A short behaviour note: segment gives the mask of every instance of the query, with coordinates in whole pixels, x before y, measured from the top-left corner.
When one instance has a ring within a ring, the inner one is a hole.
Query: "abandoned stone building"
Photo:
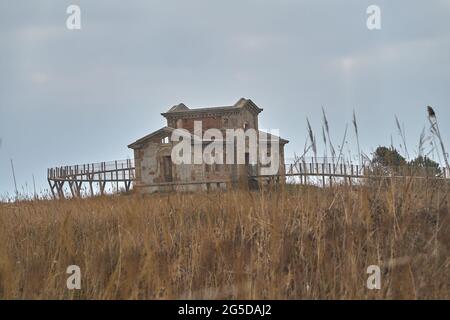
[[[204,148],[212,141],[205,139],[194,130],[194,124],[201,122],[201,132],[214,128],[224,132],[228,129],[237,129],[241,128],[245,131],[251,129],[261,132],[258,128],[258,116],[263,110],[249,99],[241,98],[238,102],[231,106],[200,108],[192,109],[181,103],[173,107],[161,115],[167,120],[167,125],[131,143],[128,147],[134,150],[135,168],[135,175],[134,188],[142,192],[151,192],[175,190],[186,191],[208,190],[218,188],[224,188],[240,181],[249,181],[249,177],[258,176],[261,172],[261,164],[249,163],[249,154],[246,148],[244,164],[229,163],[197,164],[175,164],[172,160],[172,149],[179,141],[171,141],[171,136],[175,129],[183,129],[194,139],[200,140]],[[279,165],[275,175],[284,175],[284,146],[288,141],[277,136],[278,142]],[[268,134],[261,134],[268,139],[276,136]]]

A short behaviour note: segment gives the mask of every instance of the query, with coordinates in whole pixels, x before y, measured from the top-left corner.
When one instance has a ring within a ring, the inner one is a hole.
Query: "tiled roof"
[[[231,106],[206,107],[200,108],[191,109],[182,103],[172,107],[166,112],[161,114],[166,117],[177,116],[185,114],[210,113],[217,113],[233,111],[247,106],[253,109],[257,114],[264,110],[260,108],[249,99],[242,98]]]

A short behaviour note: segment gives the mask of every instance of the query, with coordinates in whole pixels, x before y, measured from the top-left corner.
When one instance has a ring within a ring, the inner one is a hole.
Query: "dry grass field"
[[[403,181],[376,183],[369,187],[343,186],[324,189],[312,187],[286,186],[285,190],[256,192],[236,191],[217,193],[109,196],[87,199],[25,201],[0,205],[0,299],[163,299],[194,298],[287,299],[450,299],[450,224],[448,187],[442,183],[413,180]],[[66,268],[70,265],[80,265],[82,275],[81,290],[68,290]],[[366,286],[368,265],[379,265],[382,271],[381,290],[369,290]]]

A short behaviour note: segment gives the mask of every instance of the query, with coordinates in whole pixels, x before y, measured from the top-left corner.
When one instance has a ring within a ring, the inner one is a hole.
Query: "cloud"
[[[38,85],[47,83],[49,79],[48,75],[46,73],[36,72],[37,73],[33,73],[30,75],[30,79],[33,84],[37,84]]]
[[[230,37],[230,45],[235,48],[239,50],[254,52],[259,50],[263,50],[273,48],[277,43],[281,42],[281,39],[275,35],[271,34],[246,33],[245,33],[236,33]]]
[[[357,52],[350,55],[340,56],[333,59],[331,64],[338,70],[345,73],[364,72],[368,72],[374,68],[385,68],[390,69],[398,65],[403,65],[406,63],[425,65],[424,64],[436,65],[431,60],[448,60],[447,55],[450,49],[450,36],[436,36],[438,37],[409,39],[408,40],[370,46],[363,51]]]
[[[55,41],[67,34],[67,30],[65,29],[64,25],[49,25],[45,26],[39,25],[28,25],[24,27],[20,28],[16,31],[18,40],[24,43],[28,43],[42,45],[50,41]]]
[[[420,128],[423,105],[434,105],[442,118],[450,118],[448,83],[450,83],[450,1],[422,2],[379,0],[382,11],[382,30],[370,33],[366,27],[366,8],[371,2],[357,0],[339,1],[308,1],[286,0],[281,1],[137,0],[128,3],[112,0],[78,0],[82,13],[82,31],[69,31],[66,27],[66,9],[73,1],[51,0],[31,1],[0,2],[0,133],[3,139],[2,156],[23,159],[22,181],[31,175],[52,165],[121,158],[128,152],[126,144],[148,131],[152,131],[164,124],[159,114],[169,106],[179,102],[200,106],[232,103],[240,96],[251,98],[265,109],[261,116],[261,126],[283,128],[282,134],[291,140],[287,152],[302,150],[304,140],[302,124],[306,115],[320,120],[320,106],[325,105],[337,137],[343,133],[338,130],[351,116],[351,111],[356,105],[362,128],[367,127],[366,137],[362,131],[362,147],[382,143],[392,130],[385,116],[390,113],[405,114],[404,122]],[[9,173],[8,164],[2,165],[0,160],[0,177]],[[0,178],[0,194],[10,186]],[[71,140],[71,147],[63,150],[55,146],[63,145]],[[443,135],[450,137],[450,129],[443,127]],[[77,121],[67,121],[76,114]],[[415,131],[408,135],[415,140]]]

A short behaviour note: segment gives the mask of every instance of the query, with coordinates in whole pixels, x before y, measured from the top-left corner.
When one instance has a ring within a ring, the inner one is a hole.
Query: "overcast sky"
[[[181,101],[190,107],[232,105],[241,97],[250,98],[265,111],[260,116],[260,128],[279,128],[282,136],[290,141],[287,147],[287,155],[302,152],[306,136],[306,116],[310,119],[317,136],[321,140],[321,106],[327,111],[335,145],[340,143],[347,123],[351,124],[353,108],[358,119],[362,149],[369,154],[379,145],[390,145],[392,135],[396,147],[401,143],[395,125],[395,114],[404,123],[410,153],[414,156],[422,127],[427,126],[426,105],[435,107],[446,144],[450,138],[450,0],[410,1],[352,0],[340,1],[260,0],[98,1],[48,1],[2,0],[0,8],[0,196],[14,191],[10,162],[13,158],[19,189],[31,192],[33,173],[38,189],[46,187],[46,167],[133,157],[127,144],[163,126],[165,121],[160,114]],[[380,5],[382,30],[369,31],[366,26],[366,9],[371,4]],[[81,30],[68,30],[66,9],[71,3],[81,6]],[[348,145],[355,146],[353,131],[349,130]]]

